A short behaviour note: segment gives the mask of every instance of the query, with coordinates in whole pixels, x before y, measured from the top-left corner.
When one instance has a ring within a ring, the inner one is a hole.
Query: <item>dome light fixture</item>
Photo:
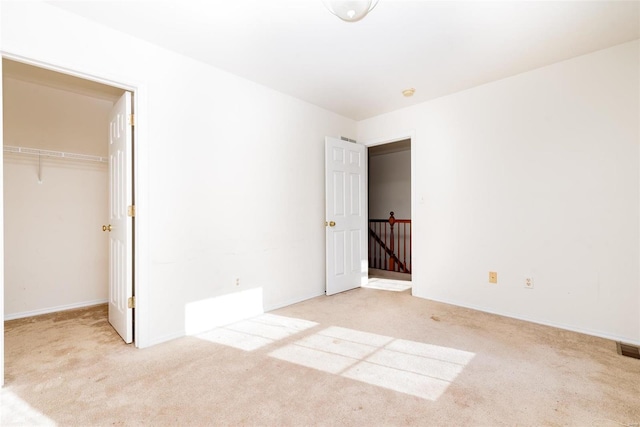
[[[322,0],[326,8],[334,15],[346,22],[356,22],[362,19],[377,5],[379,0]]]
[[[415,88],[410,88],[402,91],[403,96],[408,97],[409,97],[413,96],[416,90]]]

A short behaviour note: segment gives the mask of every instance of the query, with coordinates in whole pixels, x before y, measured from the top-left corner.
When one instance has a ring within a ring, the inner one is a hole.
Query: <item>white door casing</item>
[[[109,321],[126,343],[131,343],[133,339],[133,309],[129,307],[129,300],[133,295],[133,284],[132,267],[133,263],[132,238],[133,217],[128,216],[128,208],[132,203],[132,126],[131,119],[132,105],[130,92],[125,92],[115,105],[110,114],[109,122],[109,213],[110,221],[108,229],[109,233]]]
[[[367,185],[366,146],[344,141],[336,138],[326,137],[325,146],[326,243],[326,294],[330,295],[358,287],[368,282],[367,221]]]

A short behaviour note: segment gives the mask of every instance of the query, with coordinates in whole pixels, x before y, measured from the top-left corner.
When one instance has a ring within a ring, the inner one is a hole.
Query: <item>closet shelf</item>
[[[6,144],[3,148],[3,152],[36,156],[41,157],[49,157],[63,159],[87,161],[104,163],[108,163],[108,158],[106,157],[82,154],[64,152],[47,150],[36,149],[24,147],[6,146]]]

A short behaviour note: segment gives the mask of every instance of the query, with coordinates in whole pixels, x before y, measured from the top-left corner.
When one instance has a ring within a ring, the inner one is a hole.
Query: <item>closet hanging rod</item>
[[[77,160],[108,163],[108,158],[100,156],[81,154],[37,149],[24,147],[6,146],[2,147],[4,152],[37,156],[42,156],[63,159]]]

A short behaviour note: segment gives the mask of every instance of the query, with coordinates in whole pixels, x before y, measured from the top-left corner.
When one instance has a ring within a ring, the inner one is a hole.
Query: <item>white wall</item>
[[[136,227],[138,248],[137,261],[137,344],[145,346],[183,335],[185,331],[186,307],[201,301],[215,301],[216,297],[255,288],[261,288],[264,308],[268,309],[322,294],[324,289],[324,185],[323,170],[324,136],[329,135],[355,137],[355,122],[208,66],[95,24],[43,3],[13,2],[2,5],[2,51],[137,87],[136,149],[138,166]]]
[[[360,122],[358,140],[380,141],[413,131],[412,152],[415,167],[412,183],[414,188],[413,287],[414,295],[632,342],[640,342],[639,211],[639,43],[635,41],[528,72],[520,75]],[[486,282],[489,270],[497,271],[499,284],[491,285]],[[524,289],[523,283],[526,276],[533,276],[535,289]]]
[[[387,219],[392,210],[396,219],[411,219],[411,150],[405,150],[396,152],[369,156],[369,218],[376,219]]]
[[[37,175],[38,163],[37,158],[26,158],[13,154],[5,154],[4,167],[5,283],[5,318],[10,319],[106,302],[108,297],[108,237],[100,228],[108,213],[107,198],[107,165],[55,160],[42,160],[43,183],[39,185]]]

